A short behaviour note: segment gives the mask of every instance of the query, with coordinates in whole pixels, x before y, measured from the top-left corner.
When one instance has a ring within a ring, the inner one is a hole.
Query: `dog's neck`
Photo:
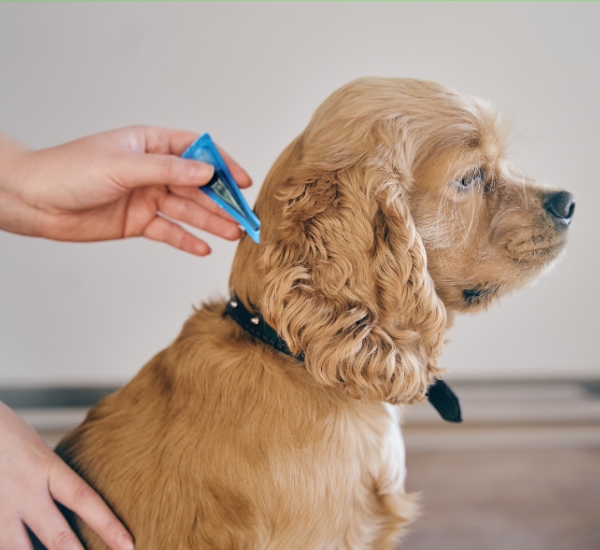
[[[236,295],[227,302],[226,309],[227,314],[245,330],[263,342],[283,353],[302,361],[304,360],[303,354],[296,356],[290,351],[286,343],[268,323],[257,313],[253,313],[246,308]]]
[[[245,330],[258,339],[281,352],[293,357],[300,361],[304,360],[303,354],[296,356],[290,351],[286,343],[277,333],[258,313],[249,311],[235,294],[228,301],[226,307],[226,313],[239,325]],[[427,395],[429,401],[444,420],[451,422],[462,422],[462,415],[459,400],[446,383],[441,380],[437,380],[429,389]]]

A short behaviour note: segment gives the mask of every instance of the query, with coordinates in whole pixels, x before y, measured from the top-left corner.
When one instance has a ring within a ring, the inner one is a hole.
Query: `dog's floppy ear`
[[[263,283],[260,308],[265,320],[279,332],[294,355],[303,353],[307,370],[325,386],[341,388],[354,397],[375,399],[395,403],[408,403],[422,398],[436,373],[446,320],[445,309],[435,292],[433,283],[428,273],[425,249],[413,222],[406,196],[408,183],[398,171],[388,173],[374,163],[362,161],[333,170],[318,169],[300,161],[288,173],[288,179],[279,183],[277,193],[284,206],[276,234],[266,246],[263,257]]]

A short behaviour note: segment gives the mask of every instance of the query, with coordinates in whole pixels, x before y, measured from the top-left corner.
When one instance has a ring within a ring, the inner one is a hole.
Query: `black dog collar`
[[[284,341],[271,326],[266,323],[258,314],[254,314],[247,310],[237,298],[233,297],[227,302],[226,313],[244,329],[258,339],[280,351],[301,361],[305,360],[303,354],[294,357]],[[462,421],[460,402],[455,394],[445,382],[439,379],[434,384],[430,386],[427,395],[429,401],[444,420],[457,423]]]

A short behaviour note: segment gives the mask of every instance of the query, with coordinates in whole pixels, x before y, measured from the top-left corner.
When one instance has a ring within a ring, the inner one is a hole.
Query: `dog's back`
[[[123,389],[101,401],[89,414],[87,420],[61,443],[56,451],[100,493],[133,533],[138,549],[190,548],[249,549],[383,548],[392,546],[400,525],[413,516],[413,505],[403,492],[404,456],[397,419],[384,404],[361,402],[318,384],[298,362],[253,339],[224,314],[224,303],[205,306],[190,319],[174,344],[159,354]],[[106,548],[90,529],[78,521],[79,533],[89,549]]]

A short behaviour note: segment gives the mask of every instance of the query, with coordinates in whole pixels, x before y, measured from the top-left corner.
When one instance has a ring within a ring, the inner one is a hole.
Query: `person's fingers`
[[[33,546],[26,531],[25,527],[19,518],[14,518],[14,521],[10,524],[6,524],[2,521],[3,527],[0,531],[0,549],[5,550],[33,550]]]
[[[143,236],[152,240],[163,242],[181,250],[200,256],[205,256],[209,254],[211,250],[208,244],[187,232],[178,225],[158,216],[144,229]]]
[[[199,136],[198,134],[183,130],[174,130],[149,126],[142,126],[138,129],[142,132],[146,152],[153,154],[173,155],[180,156]],[[223,158],[236,182],[242,188],[246,188],[252,185],[252,181],[250,177],[247,173],[224,149],[217,145],[218,150]]]
[[[145,152],[156,154],[170,154],[180,156],[199,136],[199,134],[183,130],[174,130],[163,128],[148,126],[141,126],[140,129],[143,134],[143,138],[145,145]]]
[[[240,188],[246,188],[252,186],[252,181],[250,177],[244,169],[239,166],[227,152],[218,146],[217,147],[220,153],[227,165],[233,177]]]
[[[45,547],[49,550],[84,550],[78,538],[72,530],[64,517],[59,511],[57,507],[49,497],[45,497],[43,501],[38,502],[38,506],[35,511],[30,509],[30,514],[23,518],[28,527],[33,531]]]
[[[158,204],[160,212],[174,220],[186,223],[194,227],[224,238],[230,240],[234,240],[240,238],[242,234],[241,230],[236,223],[225,219],[204,209],[195,202],[178,196],[173,194],[167,194],[160,198]]]
[[[131,153],[123,156],[116,162],[111,174],[111,178],[125,188],[132,189],[149,185],[165,185],[198,186],[204,185],[210,181],[214,173],[214,169],[211,165],[194,160],[182,159],[174,155],[152,154],[141,154]]]
[[[237,223],[232,216],[219,206],[205,193],[200,189],[192,187],[173,186],[169,186],[169,191],[173,194],[178,196],[195,202],[202,208],[210,212],[219,216],[224,219],[237,224]]]
[[[134,550],[133,541],[130,534],[97,493],[61,459],[56,454],[49,471],[48,487],[53,499],[59,502],[74,512],[113,550]]]

